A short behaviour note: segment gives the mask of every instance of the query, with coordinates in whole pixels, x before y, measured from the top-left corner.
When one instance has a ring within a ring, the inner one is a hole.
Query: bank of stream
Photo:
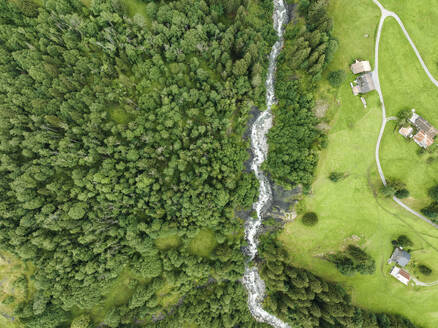
[[[275,96],[275,91],[274,87],[277,58],[283,46],[284,41],[283,36],[284,26],[287,22],[288,18],[288,9],[283,0],[273,0],[274,4],[273,20],[274,28],[277,34],[278,39],[273,46],[270,54],[268,72],[266,82],[266,110],[261,113],[253,124],[250,132],[252,157],[251,167],[259,182],[259,193],[258,200],[252,205],[256,213],[256,218],[249,217],[245,224],[245,235],[248,246],[245,251],[249,259],[242,282],[248,293],[248,304],[250,312],[257,321],[266,323],[276,328],[290,328],[290,326],[263,309],[262,304],[265,294],[265,285],[258,272],[257,268],[252,262],[257,253],[258,239],[258,234],[262,225],[262,221],[272,204],[272,188],[269,180],[260,167],[265,160],[268,152],[267,134],[272,125],[273,119],[271,109],[272,105],[276,103]]]

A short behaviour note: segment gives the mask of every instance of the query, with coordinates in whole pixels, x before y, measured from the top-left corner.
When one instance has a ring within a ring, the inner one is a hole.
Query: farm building
[[[399,129],[399,133],[406,138],[410,138],[412,137],[413,129],[410,125],[409,127],[402,127]]]
[[[353,73],[354,74],[358,74],[371,71],[371,66],[369,62],[370,61],[361,61],[357,60],[351,65],[351,69]]]
[[[435,136],[438,134],[438,130],[434,127],[426,120],[422,117],[417,114],[413,108],[412,112],[412,116],[408,120],[415,126],[418,131],[413,138],[416,143],[421,147],[426,148],[432,145],[434,141]]]
[[[398,264],[402,267],[406,266],[409,262],[411,257],[411,255],[407,252],[398,247],[396,247],[392,255],[388,261],[388,264],[394,263],[394,262]]]
[[[375,87],[373,79],[372,74],[371,72],[368,72],[357,77],[356,81],[356,85],[353,86],[353,93],[354,95],[363,94],[367,93],[373,90],[375,90]]]
[[[410,274],[405,271],[395,266],[394,266],[391,271],[390,274],[398,280],[404,284],[407,285],[411,279]]]
[[[427,134],[420,130],[413,138],[413,139],[420,147],[425,148],[426,148],[432,145],[434,141],[434,139],[432,138]]]

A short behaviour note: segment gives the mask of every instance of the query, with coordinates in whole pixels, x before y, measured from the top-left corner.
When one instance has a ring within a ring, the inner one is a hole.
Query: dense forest
[[[318,159],[318,151],[327,144],[326,135],[316,128],[318,121],[313,112],[315,90],[325,68],[332,59],[334,54],[338,47],[337,41],[331,37],[332,22],[327,13],[328,0],[316,0],[310,1],[302,0],[296,8],[296,15],[285,31],[285,45],[279,57],[278,64],[276,85],[275,85],[278,104],[273,110],[274,116],[274,125],[268,134],[269,148],[268,158],[264,166],[274,181],[288,189],[302,183],[306,188],[311,184]]]
[[[244,259],[241,251],[243,226],[234,214],[234,209],[250,207],[256,197],[257,182],[254,176],[244,171],[248,142],[242,138],[250,106],[264,103],[264,78],[270,48],[276,38],[271,19],[272,5],[270,0],[250,1],[186,0],[146,3],[144,13],[129,17],[123,1],[94,0],[88,7],[78,0],[46,0],[40,7],[30,0],[4,1],[0,2],[0,72],[1,76],[0,163],[0,247],[37,267],[29,282],[34,292],[28,301],[16,305],[16,317],[28,327],[56,327],[79,315],[77,322],[98,321],[110,327],[133,323],[144,324],[162,316],[189,292],[213,279],[220,281],[237,281],[243,275]],[[116,285],[125,294],[124,305],[110,302],[108,292]]]
[[[16,309],[12,316],[26,328],[159,327],[241,327],[268,328],[253,320],[246,304],[246,292],[240,282],[244,269],[243,223],[235,214],[236,210],[249,209],[257,195],[258,186],[255,177],[245,171],[244,163],[248,158],[248,141],[242,138],[251,106],[264,107],[264,83],[269,52],[277,36],[272,28],[272,0],[206,0],[134,1],[143,8],[133,16],[129,6],[132,0],[0,0],[0,194],[0,249],[24,261],[26,271],[13,282],[14,290],[25,296],[0,295],[0,302]],[[330,35],[331,23],[325,12],[327,0],[302,1],[298,20],[287,28],[285,45],[278,71],[276,120],[269,139],[271,150],[267,165],[274,180],[284,185],[309,184],[317,161],[317,149],[324,144],[324,136],[314,128],[317,122],[311,111],[313,100],[312,91],[336,46]],[[394,327],[414,327],[408,321],[394,316],[371,314],[352,306],[348,297],[340,287],[289,265],[284,251],[274,241],[275,235],[268,235],[262,245],[262,256],[257,262],[267,283],[266,307],[296,327]]]

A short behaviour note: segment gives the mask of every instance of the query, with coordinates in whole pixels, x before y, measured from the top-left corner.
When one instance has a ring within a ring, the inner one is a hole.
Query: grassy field
[[[329,70],[344,69],[350,71],[349,66],[356,58],[367,59],[372,65],[374,62],[374,37],[377,31],[377,25],[380,12],[378,8],[374,5],[372,1],[356,1],[336,0],[330,2],[332,17],[334,17],[334,33],[342,43],[340,51],[337,52]],[[365,16],[363,13],[367,13]]]
[[[385,22],[383,29],[380,47],[380,56],[379,75],[387,112],[388,116],[395,115],[402,109],[410,109],[415,108],[418,113],[422,115],[434,125],[438,126],[438,88],[431,82],[422,68],[414,52],[406,39],[397,22],[392,18],[388,18]]]
[[[400,110],[415,108],[417,112],[436,126],[438,126],[438,89],[428,78],[396,21],[391,18],[386,21],[383,29],[380,58],[380,79],[388,115],[396,115]],[[398,178],[406,183],[411,195],[405,202],[416,209],[420,209],[430,202],[427,193],[427,189],[438,183],[438,177],[436,173],[438,169],[438,149],[436,144],[430,147],[429,152],[419,155],[418,153],[419,147],[412,141],[408,142],[397,132],[395,122],[391,122],[387,127],[384,136],[381,149],[381,159],[383,169],[386,175]]]
[[[340,282],[351,294],[354,303],[364,308],[378,312],[382,311],[402,314],[417,324],[427,327],[436,327],[438,316],[436,295],[438,287],[406,287],[389,275],[390,266],[387,261],[392,251],[391,241],[402,234],[407,235],[414,243],[409,271],[416,272],[414,265],[425,264],[432,268],[433,274],[428,277],[418,276],[425,281],[438,280],[438,231],[406,212],[389,199],[382,198],[377,192],[381,184],[376,168],[374,152],[381,121],[380,103],[376,92],[367,95],[368,108],[364,109],[358,98],[353,96],[348,82],[353,78],[349,74],[349,80],[337,91],[330,90],[325,82],[319,93],[331,105],[327,116],[331,119],[328,148],[321,153],[315,181],[310,195],[306,196],[298,207],[301,212],[313,211],[319,214],[319,223],[311,228],[304,226],[299,219],[286,225],[280,239],[289,251],[291,262],[329,280]],[[371,1],[355,2],[341,0],[332,2],[331,8],[335,21],[335,35],[340,41],[340,49],[329,70],[346,69],[355,56],[373,61],[375,33],[379,18],[379,12]],[[323,259],[324,255],[344,249],[349,244],[355,244],[361,247],[376,260],[376,272],[372,275],[355,275],[348,277],[341,275],[332,264]],[[414,152],[407,157],[415,161],[416,145],[407,143],[392,132],[389,124],[381,149],[393,148],[393,155],[404,146],[407,152]],[[399,74],[403,66],[394,59],[392,68],[388,68],[388,73],[382,72],[382,87],[391,111],[393,107],[401,106],[403,101],[393,105],[393,101],[397,101],[397,91],[393,92],[385,79],[390,72]],[[396,33],[388,20],[382,38],[382,54],[389,47],[386,41],[396,42],[394,52],[405,50],[403,39],[394,39],[386,33]],[[417,101],[411,106],[419,108],[435,101],[417,94],[403,97]],[[346,173],[346,178],[336,183],[330,181],[327,176],[334,171]],[[391,52],[381,59],[385,63],[395,53]],[[411,61],[410,65],[414,74],[417,61]],[[419,72],[419,81],[413,82],[422,85],[424,79]],[[370,36],[364,39],[365,28]],[[408,60],[404,52],[401,60]],[[385,173],[389,175],[388,168],[384,166]]]
[[[402,19],[405,26],[415,43],[432,74],[437,78],[438,76],[438,53],[436,50],[438,46],[438,39],[436,36],[438,33],[438,26],[436,23],[438,20],[437,0],[423,0],[419,1],[405,0],[381,0],[381,3],[389,10],[396,12],[398,16]]]

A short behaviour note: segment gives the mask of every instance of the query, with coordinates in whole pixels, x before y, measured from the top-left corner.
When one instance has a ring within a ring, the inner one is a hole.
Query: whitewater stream
[[[245,235],[248,245],[246,252],[251,262],[257,254],[258,237],[258,233],[262,223],[263,217],[272,204],[272,189],[269,181],[260,168],[266,158],[268,150],[267,138],[266,134],[272,126],[272,117],[271,106],[276,103],[275,96],[274,83],[277,58],[283,46],[283,30],[284,26],[287,22],[287,8],[282,0],[273,0],[274,4],[273,22],[278,39],[273,46],[270,54],[268,71],[266,83],[266,103],[267,109],[263,111],[251,127],[251,146],[253,157],[251,168],[256,176],[260,184],[258,200],[253,205],[257,218],[248,218],[245,224]],[[251,313],[257,321],[266,323],[276,328],[290,328],[290,326],[271,314],[264,310],[261,305],[265,295],[265,285],[259,274],[256,266],[251,267],[247,266],[245,272],[242,282],[248,293],[248,306]]]

